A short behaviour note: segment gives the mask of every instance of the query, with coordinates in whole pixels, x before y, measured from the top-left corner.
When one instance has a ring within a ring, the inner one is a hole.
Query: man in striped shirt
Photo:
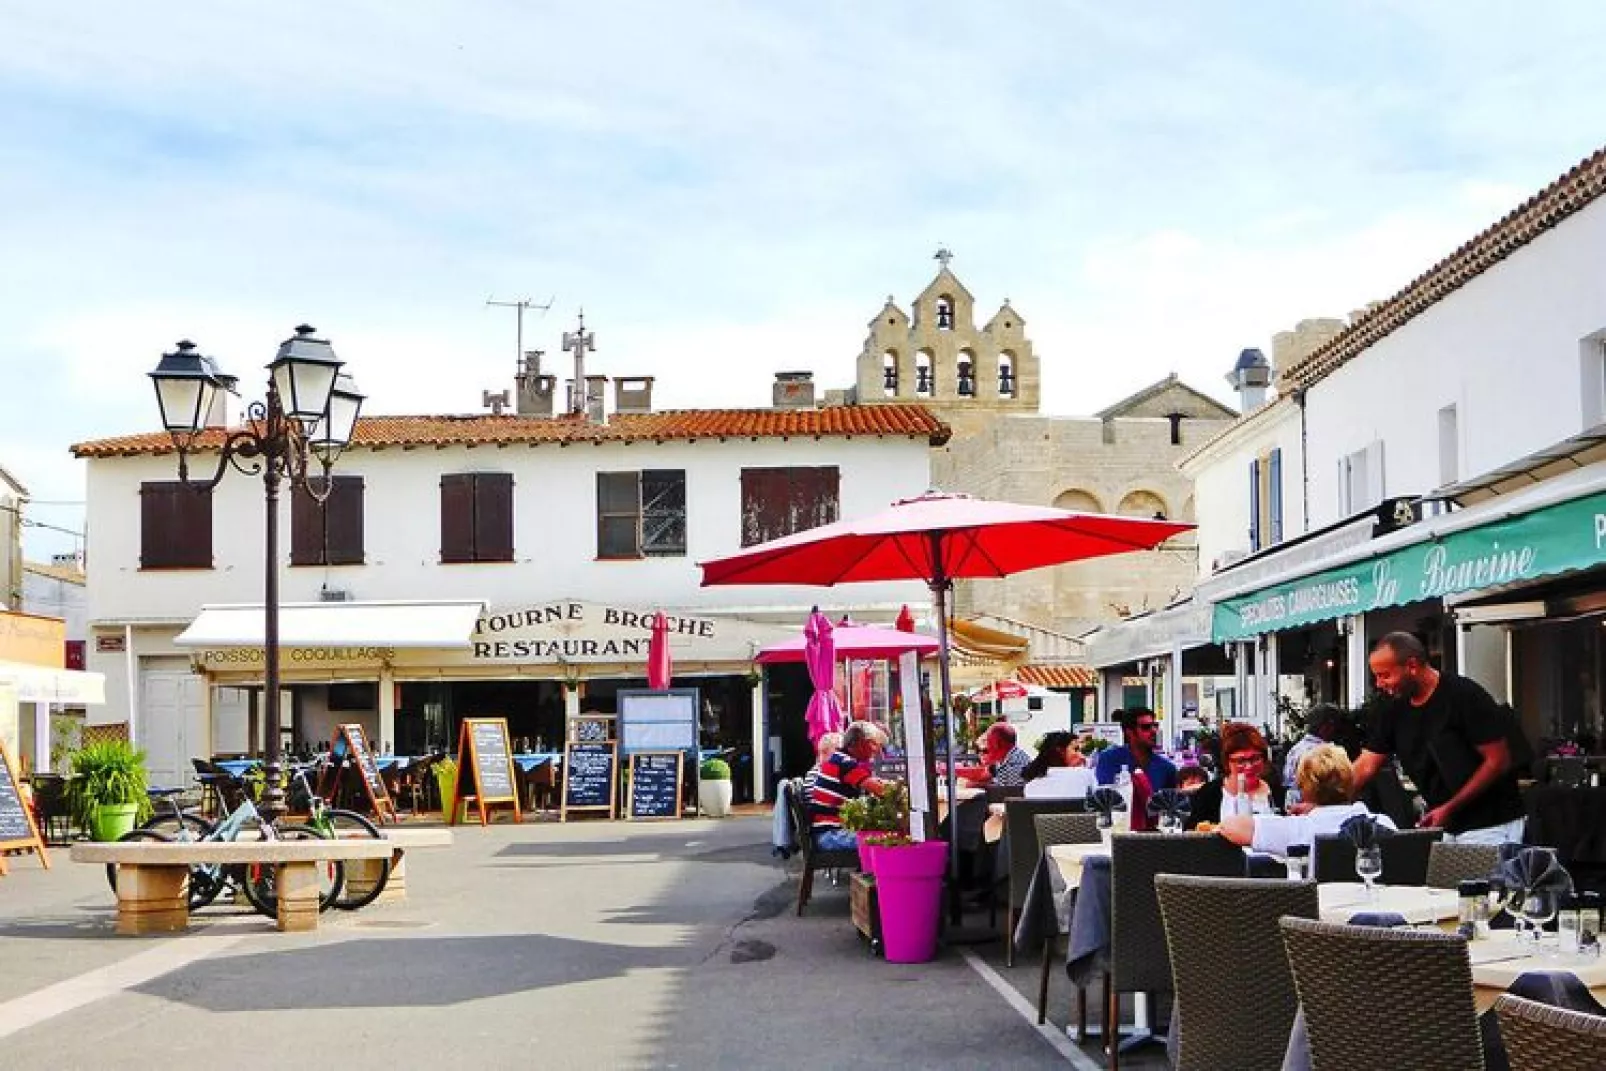
[[[840,813],[842,804],[867,792],[880,793],[884,783],[872,776],[870,764],[887,742],[886,734],[869,722],[858,721],[849,725],[843,736],[842,746],[819,763],[817,775],[809,791],[808,808],[812,833],[816,847],[825,850],[845,850],[856,846],[857,840],[855,834],[842,828]]]

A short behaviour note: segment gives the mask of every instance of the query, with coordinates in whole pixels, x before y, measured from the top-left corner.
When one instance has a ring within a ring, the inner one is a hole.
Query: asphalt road
[[[869,955],[848,922],[845,892],[819,880],[807,917],[794,916],[795,877],[769,855],[767,818],[655,824],[545,823],[459,828],[455,846],[410,854],[407,903],[328,915],[316,934],[282,935],[248,912],[220,906],[198,914],[191,932],[175,938],[119,938],[111,933],[112,899],[100,868],[70,863],[60,851],[50,872],[23,858],[0,883],[0,1069],[261,1065],[387,1069],[422,1067],[781,1068],[824,1066],[995,1068],[1064,1067],[1066,1057],[1011,1006],[960,953],[946,949],[931,965],[893,966]]]

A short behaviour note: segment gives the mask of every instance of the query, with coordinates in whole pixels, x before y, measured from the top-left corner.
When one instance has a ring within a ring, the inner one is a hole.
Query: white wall
[[[523,447],[353,450],[340,460],[336,472],[365,477],[365,566],[289,567],[290,503],[280,504],[281,602],[316,601],[322,584],[348,588],[356,600],[483,598],[496,605],[573,596],[599,602],[687,608],[745,606],[808,605],[822,598],[819,588],[701,588],[695,563],[739,550],[740,470],[745,467],[838,465],[841,517],[870,513],[927,488],[929,445],[922,439],[829,438]],[[94,459],[88,467],[89,610],[93,621],[189,620],[204,603],[260,603],[263,584],[263,495],[260,481],[231,472],[213,493],[214,569],[140,571],[140,483],[176,478],[173,456]],[[617,561],[596,560],[595,473],[647,468],[687,470],[688,545],[686,557]],[[515,481],[515,562],[440,565],[440,475],[470,471],[513,472]],[[927,593],[919,583],[854,584],[840,594],[855,603],[922,601]]]
[[[88,614],[86,585],[26,570],[23,576],[23,611],[36,615],[60,618],[65,621],[65,639],[84,641],[88,633]]]
[[[1300,413],[1292,401],[1282,400],[1234,426],[1183,465],[1183,471],[1194,478],[1200,575],[1207,577],[1214,571],[1214,563],[1225,563],[1230,552],[1246,555],[1250,552],[1250,462],[1281,448],[1282,514],[1282,537],[1286,540],[1307,530],[1302,512]],[[1263,541],[1270,539],[1269,533],[1262,533]]]
[[[1439,302],[1312,387],[1307,394],[1312,526],[1320,527],[1339,519],[1338,460],[1376,440],[1385,443],[1385,495],[1418,495],[1439,486],[1439,409],[1456,404],[1462,479],[1474,477],[1554,443],[1602,420],[1600,396],[1584,399],[1581,350],[1600,358],[1599,344],[1585,341],[1606,329],[1606,201],[1597,201]]]

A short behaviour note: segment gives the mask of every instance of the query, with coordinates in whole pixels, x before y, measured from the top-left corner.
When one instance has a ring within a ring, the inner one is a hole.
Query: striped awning
[[[1015,677],[1022,682],[1047,688],[1080,689],[1096,689],[1099,683],[1097,671],[1088,666],[1028,664],[1015,671]]]

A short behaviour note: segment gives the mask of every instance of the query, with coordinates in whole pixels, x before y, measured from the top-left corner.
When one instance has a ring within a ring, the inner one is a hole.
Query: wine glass
[[[1503,905],[1508,914],[1512,917],[1513,925],[1519,945],[1525,944],[1528,938],[1529,921],[1526,909],[1529,894],[1520,886],[1507,886],[1502,893]]]
[[[1374,883],[1381,875],[1383,870],[1382,849],[1375,847],[1357,849],[1355,864],[1356,872],[1365,884],[1368,902],[1376,902],[1377,896]]]
[[[1182,817],[1174,812],[1167,811],[1161,813],[1158,817],[1158,829],[1163,834],[1173,834],[1180,833],[1182,829]]]
[[[1559,897],[1554,891],[1534,890],[1527,894],[1523,901],[1522,912],[1533,928],[1533,934],[1536,951],[1542,942],[1544,924],[1555,918],[1559,909]],[[1559,955],[1559,942],[1551,948],[1552,955]]]

